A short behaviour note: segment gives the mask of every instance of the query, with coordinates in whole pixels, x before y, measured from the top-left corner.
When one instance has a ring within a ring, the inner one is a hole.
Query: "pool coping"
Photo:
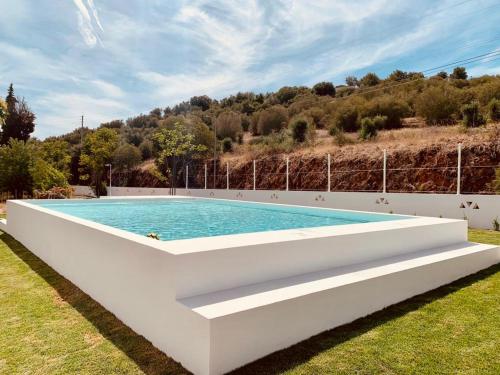
[[[56,211],[48,208],[29,203],[37,200],[8,200],[9,203],[21,205],[48,214],[113,235],[175,255],[191,254],[224,249],[285,242],[354,234],[361,233],[387,231],[396,229],[417,227],[444,223],[459,222],[465,220],[427,217],[420,216],[398,215],[406,219],[375,222],[292,229],[224,235],[165,241],[160,241],[136,234],[128,231]],[[186,196],[115,196],[100,198],[105,200],[120,199],[192,199],[198,197]],[[365,211],[312,207],[322,210],[330,210],[381,215],[396,215]],[[305,206],[275,203],[264,203],[262,204],[311,208],[310,206]],[[212,198],[200,198],[202,199],[224,201],[235,201],[226,199]],[[75,199],[72,201],[88,201],[88,199]]]

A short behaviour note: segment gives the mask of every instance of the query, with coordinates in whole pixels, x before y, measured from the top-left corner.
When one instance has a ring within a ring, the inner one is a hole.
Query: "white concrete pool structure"
[[[467,222],[463,220],[420,217],[398,220],[216,236],[167,241],[159,241],[126,231],[58,212],[26,201],[7,201],[8,220],[0,221],[0,229],[10,234],[59,273],[71,281],[134,330],[148,339],[158,348],[196,374],[221,374],[326,330],[349,322],[395,303],[500,262],[500,247],[467,242]]]

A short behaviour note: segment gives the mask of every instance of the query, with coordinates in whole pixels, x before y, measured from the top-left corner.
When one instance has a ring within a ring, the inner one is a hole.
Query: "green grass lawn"
[[[320,374],[324,373],[367,374],[379,373],[390,374],[434,374],[439,373],[500,374],[500,264],[486,270],[430,292],[410,299],[352,323],[321,334],[289,348],[273,354],[235,372],[250,374]],[[32,254],[9,235],[0,234],[0,374],[65,374],[69,373],[90,374],[179,374],[187,372],[180,365],[152,346],[148,341],[134,333],[98,304]],[[500,244],[500,232],[470,230],[470,241]]]

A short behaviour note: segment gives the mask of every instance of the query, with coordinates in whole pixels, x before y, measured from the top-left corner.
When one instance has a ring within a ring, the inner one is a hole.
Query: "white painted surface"
[[[177,189],[178,194],[183,195],[275,203],[279,203],[310,206],[389,213],[449,218],[456,219],[467,219],[471,227],[477,228],[492,229],[492,222],[497,216],[500,221],[500,195],[467,195],[445,194],[393,193],[337,192],[303,191],[236,190],[206,189]],[[113,195],[129,196],[146,195],[168,195],[168,189],[156,188],[141,188],[113,187]]]
[[[138,333],[145,336],[157,347],[197,374],[220,374],[325,330],[350,321],[498,262],[500,255],[499,247],[466,243],[466,221],[420,217],[412,219],[328,227],[245,234],[162,242],[36,206],[24,201],[8,201],[8,221],[0,221],[0,226],[62,275],[69,279]],[[277,202],[297,201],[296,192],[275,192]],[[308,204],[321,194],[303,196],[304,204]],[[137,189],[131,193],[154,193],[150,190]],[[257,191],[252,198],[273,193]],[[112,199],[118,199],[119,188],[114,188]],[[227,191],[227,198],[234,198],[235,191]],[[244,191],[242,199],[250,199],[249,191]],[[321,193],[327,203],[332,198]],[[30,227],[25,223],[38,223]]]

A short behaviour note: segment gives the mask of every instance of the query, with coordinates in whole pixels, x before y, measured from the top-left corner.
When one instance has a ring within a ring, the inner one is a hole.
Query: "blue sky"
[[[102,122],[148,112],[155,107],[164,107],[203,93],[218,98],[241,91],[267,92],[285,85],[310,85],[326,79],[341,85],[347,75],[360,76],[371,70],[383,77],[395,69],[418,71],[488,52],[500,48],[500,4],[499,0],[396,1],[392,0],[256,1],[217,0],[205,1],[116,0],[0,0],[0,89],[3,97],[9,83],[13,82],[17,95],[25,97],[37,116],[36,136],[41,138],[69,131],[78,126],[80,114],[85,114],[87,126],[96,127]],[[499,57],[466,67],[471,75],[500,74],[500,61]]]

